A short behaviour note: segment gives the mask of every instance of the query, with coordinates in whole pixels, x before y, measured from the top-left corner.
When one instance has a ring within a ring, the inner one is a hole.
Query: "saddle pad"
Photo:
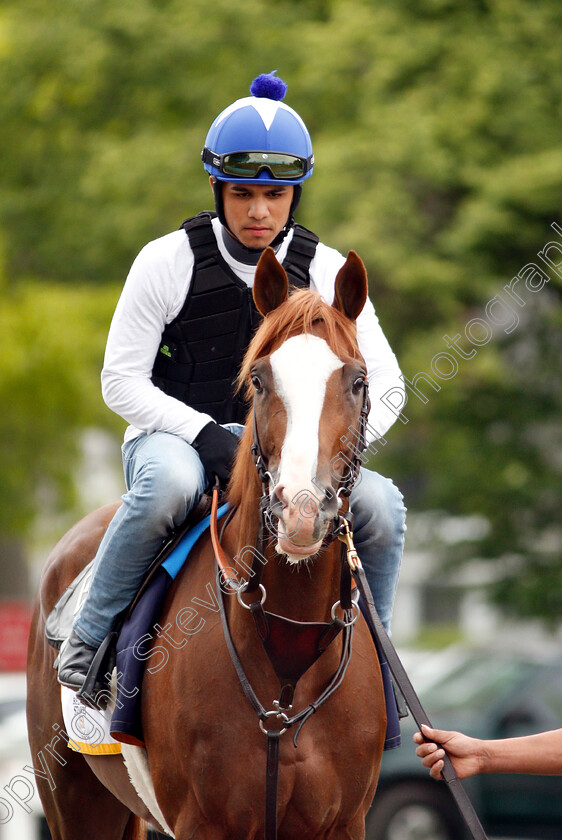
[[[112,711],[110,707],[103,711],[85,707],[76,697],[74,691],[61,685],[61,700],[65,730],[63,736],[68,738],[68,748],[85,755],[109,755],[122,754],[131,783],[149,811],[169,836],[173,838],[174,834],[168,826],[158,805],[150,773],[146,751],[141,748],[121,744],[113,739],[109,733],[109,729]]]
[[[210,514],[194,526],[171,552],[152,576],[147,587],[141,594],[132,611],[123,624],[117,643],[117,697],[110,731],[121,742],[138,746],[144,746],[142,728],[140,702],[140,692],[146,663],[152,656],[150,649],[153,639],[157,634],[157,623],[161,613],[166,595],[173,581],[186,561],[193,546],[210,524]],[[228,509],[228,504],[224,504],[217,510],[217,519],[221,518]]]
[[[210,515],[207,515],[190,529],[179,543],[170,553],[161,565],[166,571],[172,580],[176,577],[186,560],[189,553],[202,533],[209,527],[211,519]],[[228,502],[217,509],[217,521],[225,514],[229,507]]]
[[[74,751],[89,755],[101,755],[120,754],[122,745],[113,738],[109,733],[112,711],[109,707],[103,711],[84,706],[77,697],[73,690],[61,685],[61,701],[65,730],[68,740],[67,746]]]

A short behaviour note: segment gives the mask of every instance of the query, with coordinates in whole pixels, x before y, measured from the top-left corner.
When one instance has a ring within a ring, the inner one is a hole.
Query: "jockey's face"
[[[244,246],[255,249],[264,249],[271,243],[284,227],[288,219],[295,188],[291,185],[251,185],[226,182],[222,185],[224,213],[229,230]]]

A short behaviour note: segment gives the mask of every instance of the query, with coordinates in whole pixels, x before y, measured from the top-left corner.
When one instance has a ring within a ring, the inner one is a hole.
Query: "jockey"
[[[340,253],[318,242],[318,237],[293,222],[304,182],[312,175],[314,161],[309,133],[298,113],[282,102],[287,85],[271,73],[257,78],[250,87],[251,96],[235,101],[218,115],[208,132],[202,158],[214,195],[215,213],[203,213],[185,222],[180,229],[145,245],[133,264],[111,322],[102,374],[102,392],[107,405],[129,422],[122,450],[127,492],[101,543],[94,564],[90,588],[59,661],[59,683],[79,691],[99,646],[135,595],[155,555],[172,530],[180,526],[216,477],[226,487],[246,408],[235,395],[233,381],[258,319],[250,294],[257,263],[263,250],[271,245],[294,286],[309,286],[331,304],[336,274],[345,261]],[[383,624],[389,627],[404,542],[405,512],[402,496],[390,480],[364,468],[349,500],[355,516],[354,538]],[[382,437],[396,416],[380,399],[390,389],[402,389],[399,366],[377,320],[372,303],[368,299],[357,321],[359,346],[367,366],[372,406],[368,426],[371,438]]]

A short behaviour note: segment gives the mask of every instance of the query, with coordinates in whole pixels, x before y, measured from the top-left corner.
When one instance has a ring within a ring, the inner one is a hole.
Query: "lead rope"
[[[344,533],[338,537],[346,546],[347,561],[353,578],[356,583],[367,612],[367,621],[385,656],[391,672],[420,731],[422,724],[432,727],[430,721],[420,702],[398,655],[378,615],[367,579],[353,542],[353,535],[346,520],[344,520]],[[458,777],[450,759],[445,751],[442,775],[469,830],[473,840],[488,840],[471,802]]]

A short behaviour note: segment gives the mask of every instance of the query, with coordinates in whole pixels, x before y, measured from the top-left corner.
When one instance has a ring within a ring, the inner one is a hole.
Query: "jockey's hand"
[[[192,443],[193,448],[197,451],[206,473],[209,484],[214,484],[214,475],[218,478],[221,488],[225,488],[228,482],[239,440],[237,436],[215,422],[210,422],[202,429]]]

